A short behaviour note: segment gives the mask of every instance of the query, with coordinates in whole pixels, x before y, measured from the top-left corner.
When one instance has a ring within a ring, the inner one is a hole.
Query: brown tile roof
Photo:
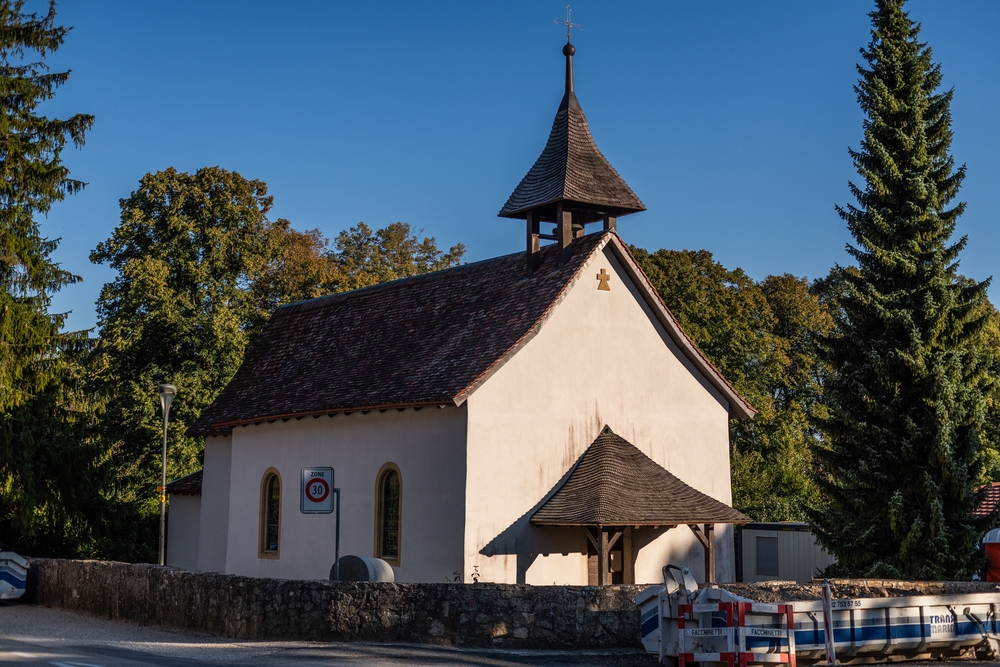
[[[175,480],[167,484],[166,489],[167,493],[171,495],[201,495],[202,489],[203,469],[183,477]]]
[[[568,91],[555,117],[546,146],[537,160],[513,192],[499,213],[499,217],[524,218],[527,210],[564,200],[584,204],[586,208],[612,215],[620,215],[646,210],[644,205],[599,150],[590,132],[586,118],[573,91]]]
[[[1000,482],[991,482],[973,490],[978,493],[982,491],[983,495],[979,503],[973,512],[973,516],[977,518],[984,518],[989,516],[1000,502]]]
[[[700,523],[749,523],[750,519],[736,510],[689,486],[605,426],[600,434],[584,453],[566,480],[556,491],[531,517],[530,522],[537,525],[676,525]]]
[[[237,425],[302,416],[387,408],[458,405],[536,333],[591,256],[610,244],[671,337],[728,402],[733,418],[748,418],[754,412],[681,331],[616,234],[602,231],[573,241],[570,260],[560,269],[555,245],[542,249],[539,269],[530,279],[524,276],[525,254],[520,253],[280,307],[246,355],[235,377],[187,431],[189,436],[224,435]]]

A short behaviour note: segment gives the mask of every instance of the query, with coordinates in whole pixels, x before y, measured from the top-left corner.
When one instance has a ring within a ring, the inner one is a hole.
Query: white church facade
[[[300,512],[300,478],[303,467],[332,466],[340,493],[340,553],[385,559],[399,582],[477,581],[547,585],[657,582],[664,564],[688,565],[700,580],[734,581],[735,559],[731,525],[749,520],[730,506],[729,419],[751,419],[754,411],[689,340],[660,299],[616,232],[617,218],[644,207],[596,148],[572,88],[572,45],[566,45],[567,88],[545,151],[508,201],[500,216],[526,220],[526,252],[278,308],[232,381],[188,432],[205,438],[204,471],[171,483],[168,565],[249,576],[313,579],[329,577],[334,558],[336,515]],[[554,223],[553,235],[540,232],[544,223]]]

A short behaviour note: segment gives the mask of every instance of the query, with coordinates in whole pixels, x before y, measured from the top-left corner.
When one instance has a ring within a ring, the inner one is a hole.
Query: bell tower
[[[569,29],[576,26],[567,20],[567,42],[562,51],[566,59],[565,92],[556,114],[548,140],[540,156],[513,192],[499,213],[500,217],[526,220],[527,276],[531,276],[537,267],[541,240],[553,240],[560,247],[559,262],[561,267],[570,255],[573,239],[584,236],[588,224],[601,222],[605,230],[616,230],[617,217],[645,210],[645,206],[597,148],[574,90],[573,59],[576,49],[569,40]],[[554,227],[552,234],[541,233],[542,223],[553,223]]]

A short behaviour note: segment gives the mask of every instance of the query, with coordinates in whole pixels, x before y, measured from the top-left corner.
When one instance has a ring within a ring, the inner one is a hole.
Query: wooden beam
[[[604,230],[616,231],[617,225],[617,219],[615,216],[606,215],[604,218]]]
[[[688,524],[690,528],[696,537],[703,547],[707,549],[709,544],[707,539],[697,524]]]
[[[591,531],[590,527],[585,528],[585,533],[587,537],[590,544],[594,546],[595,550],[599,551],[600,547],[599,543],[597,539]]]
[[[559,247],[559,264],[560,268],[564,265],[569,258],[569,249],[573,239],[572,220],[572,212],[563,210],[563,203],[558,203],[556,211],[556,221],[557,225],[556,229],[557,243]]]
[[[622,536],[624,531],[618,531],[612,535],[609,539],[608,544],[609,549],[613,548],[617,542]]]
[[[634,567],[632,549],[632,528],[627,526],[623,531],[623,547],[622,551],[623,557],[623,576],[622,580],[623,584],[634,584]]]
[[[537,262],[540,251],[539,224],[538,216],[536,211],[531,210],[526,213],[526,263],[527,277],[531,277],[537,268]]]

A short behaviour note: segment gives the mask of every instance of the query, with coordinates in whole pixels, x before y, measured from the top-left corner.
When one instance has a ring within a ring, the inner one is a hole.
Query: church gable
[[[560,267],[559,247],[552,245],[541,251],[539,268],[531,278],[523,276],[524,254],[520,253],[279,308],[256,341],[233,380],[188,431],[189,436],[227,434],[233,426],[298,416],[399,407],[459,405],[536,333],[595,253],[607,247],[615,254],[666,331],[694,365],[729,402],[731,417],[750,418],[755,412],[692,343],[663,304],[617,235],[606,231],[576,239],[569,259]]]

